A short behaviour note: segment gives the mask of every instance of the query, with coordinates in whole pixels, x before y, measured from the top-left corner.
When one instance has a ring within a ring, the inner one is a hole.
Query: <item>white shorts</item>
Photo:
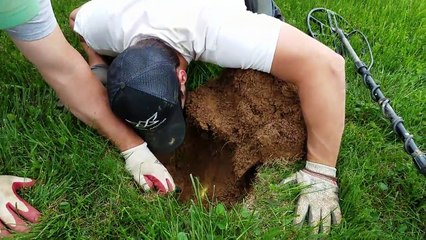
[[[258,14],[247,11],[239,11],[221,16],[220,22],[216,23],[211,21],[207,23],[210,29],[206,37],[208,40],[210,38],[209,34],[217,34],[217,36],[212,38],[216,41],[210,44],[207,39],[207,45],[210,45],[199,58],[199,60],[216,64],[223,67],[230,68],[253,69],[265,72],[270,73],[271,68],[276,48],[281,27],[283,22],[278,19],[262,14]]]
[[[43,38],[47,36],[54,31],[57,24],[51,4],[50,0],[39,0],[39,13],[33,18],[27,22],[12,28],[6,29],[5,30],[9,36],[15,39],[26,41],[35,41]]]

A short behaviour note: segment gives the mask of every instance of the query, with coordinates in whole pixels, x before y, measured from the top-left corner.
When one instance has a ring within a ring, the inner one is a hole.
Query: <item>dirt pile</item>
[[[284,157],[290,161],[295,161],[305,155],[306,133],[296,87],[283,81],[274,78],[270,75],[252,70],[225,70],[221,77],[208,83],[189,93],[186,111],[188,126],[188,133],[184,143],[172,157],[163,158],[162,161],[170,171],[176,182],[183,190],[182,198],[187,199],[192,192],[189,174],[199,177],[201,183],[205,188],[205,192],[221,201],[231,203],[239,200],[243,197],[256,166],[270,160]]]

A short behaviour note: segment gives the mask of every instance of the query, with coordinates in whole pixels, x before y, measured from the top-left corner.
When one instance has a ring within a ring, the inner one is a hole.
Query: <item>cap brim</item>
[[[169,102],[129,87],[124,87],[119,90],[116,96],[112,98],[111,105],[112,109],[117,115],[131,124],[138,134],[147,142],[148,146],[152,152],[162,154],[170,153],[182,144],[185,136],[186,128],[186,124],[180,104],[173,104]],[[144,122],[157,123],[161,123],[156,126],[152,123],[152,128],[141,128],[134,126],[141,120],[147,120]],[[155,117],[151,114],[155,113]]]
[[[182,144],[184,140],[186,129],[186,125],[185,120],[183,116],[183,110],[179,105],[175,105],[175,106],[172,112],[169,116],[166,124],[160,128],[156,129],[153,131],[143,131],[137,130],[141,136],[148,144],[149,149],[153,152],[156,153],[164,154],[172,152]]]

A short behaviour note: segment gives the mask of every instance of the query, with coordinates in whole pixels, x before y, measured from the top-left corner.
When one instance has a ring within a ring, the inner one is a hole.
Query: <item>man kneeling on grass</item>
[[[345,79],[343,58],[325,46],[290,25],[272,17],[247,11],[243,1],[208,0],[204,1],[194,0],[92,0],[71,13],[71,26],[84,39],[89,56],[89,64],[94,65],[105,64],[97,54],[115,57],[108,70],[107,89],[112,109],[119,117],[135,128],[147,143],[136,148],[142,148],[136,161],[127,162],[127,167],[132,171],[139,171],[146,177],[136,179],[146,190],[154,188],[173,191],[165,186],[167,181],[173,181],[168,173],[152,152],[157,153],[172,151],[182,143],[185,133],[185,123],[182,111],[185,103],[187,74],[186,70],[189,63],[194,60],[212,63],[227,68],[253,69],[269,73],[278,78],[293,83],[298,87],[300,100],[308,134],[306,167],[283,181],[285,183],[292,182],[306,185],[298,201],[296,223],[302,223],[307,216],[310,225],[315,226],[315,231],[329,232],[330,225],[341,221],[335,168],[344,127],[345,109]],[[122,153],[126,159],[134,149]],[[156,164],[143,165],[147,162]]]

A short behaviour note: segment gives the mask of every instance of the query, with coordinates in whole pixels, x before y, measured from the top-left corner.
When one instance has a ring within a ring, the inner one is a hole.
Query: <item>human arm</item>
[[[304,185],[297,203],[295,223],[300,225],[306,220],[313,228],[314,233],[328,233],[332,224],[339,224],[342,218],[339,204],[337,178],[335,168],[342,130],[342,122],[344,118],[344,77],[341,73],[343,68],[338,56],[320,44],[300,33],[297,29],[284,25],[281,30],[281,35],[284,31],[288,36],[281,36],[277,46],[272,73],[282,79],[292,81],[298,85],[303,102],[304,114],[309,122],[308,129],[308,160],[304,169],[297,172],[282,181],[281,184],[296,183]],[[266,1],[246,0],[246,5],[250,11],[265,13],[272,16],[273,2]],[[326,127],[322,133],[320,128],[325,124],[320,121],[327,121],[332,124],[338,123],[335,129]],[[326,109],[328,115],[321,118],[320,114],[328,104],[335,109]],[[327,93],[337,95],[329,98],[315,98]],[[326,59],[330,61],[322,65],[318,63],[317,59]],[[288,64],[294,64],[291,69],[296,71],[292,72],[287,68]],[[330,69],[329,64],[336,64],[336,69]],[[323,146],[329,147],[330,151],[324,151]],[[302,40],[304,44],[297,46],[299,40]],[[317,105],[318,99],[325,100]],[[301,51],[300,46],[308,48]],[[288,45],[293,45],[291,49],[287,49]],[[316,52],[323,56],[315,56]],[[322,82],[328,79],[330,83]],[[318,70],[324,72],[318,74]],[[329,84],[337,84],[330,87]],[[258,4],[262,4],[258,9]],[[305,71],[300,69],[305,67]],[[286,45],[281,44],[285,41]],[[310,159],[317,162],[309,161]]]
[[[342,57],[327,47],[295,28],[283,22],[271,69],[271,73],[280,79],[294,83],[298,87],[298,91],[305,123],[308,135],[307,140],[307,160],[332,167],[336,167],[337,157],[339,152],[342,134],[344,129],[345,113],[345,82],[344,61]]]
[[[345,84],[344,61],[342,57],[320,43],[290,25],[283,23],[281,29],[272,66],[271,73],[280,79],[294,83],[298,87],[300,100],[307,131],[307,166],[283,182],[296,182],[305,186],[298,200],[296,212],[299,216],[295,219],[296,224],[304,221],[307,214],[309,223],[315,227],[323,220],[323,231],[329,231],[330,216],[336,216],[334,223],[340,223],[340,208],[338,202],[338,192],[335,169],[344,127],[345,113]],[[311,213],[321,211],[323,215]]]
[[[58,26],[54,31],[45,38],[35,41],[23,41],[16,39],[12,39],[16,45],[21,51],[37,68],[45,80],[55,91],[60,99],[70,110],[73,114],[85,123],[96,129],[103,135],[109,139],[122,151],[143,143],[143,140],[138,136],[112,113],[109,107],[106,92],[100,82],[96,80],[89,67],[81,55],[73,48],[68,44]]]
[[[321,170],[330,168],[335,169],[344,127],[345,113],[345,76],[344,59],[339,55],[324,45],[295,28],[276,19],[262,15],[254,15],[245,11],[241,17],[245,21],[238,21],[237,17],[226,26],[222,26],[221,33],[217,38],[217,45],[214,52],[208,52],[203,58],[225,67],[232,67],[251,68],[270,73],[278,79],[292,83],[296,85],[307,132],[307,159],[309,163],[316,163],[320,167],[308,173],[302,170],[285,182],[296,182],[306,186],[297,203],[297,215],[295,222],[304,221],[309,210],[322,211],[322,215],[315,214],[309,221],[312,226],[331,215],[335,209],[339,208],[337,186],[336,181],[328,181],[330,176]],[[253,32],[257,32],[256,37],[250,38]],[[252,39],[242,44],[243,39]],[[335,190],[329,190],[330,183]],[[317,178],[320,173],[323,177]],[[336,174],[332,174],[333,179]],[[294,177],[300,175],[304,177]]]
[[[13,39],[16,45],[21,51],[38,69],[47,83],[53,88],[65,106],[67,106],[73,114],[85,123],[96,129],[103,135],[113,142],[114,145],[122,152],[134,148],[143,144],[143,140],[129,127],[112,113],[108,101],[106,90],[99,81],[95,78],[86,62],[80,54],[68,44],[58,26],[54,31],[46,37],[35,41],[22,41],[17,39]],[[147,154],[138,155],[141,162],[150,160]],[[160,189],[165,187],[158,184],[161,182],[155,182],[154,187]],[[156,174],[151,171],[146,172],[144,168],[141,172],[148,174]],[[167,189],[167,191],[173,191],[174,189]],[[138,175],[133,178],[140,177],[138,173]]]

